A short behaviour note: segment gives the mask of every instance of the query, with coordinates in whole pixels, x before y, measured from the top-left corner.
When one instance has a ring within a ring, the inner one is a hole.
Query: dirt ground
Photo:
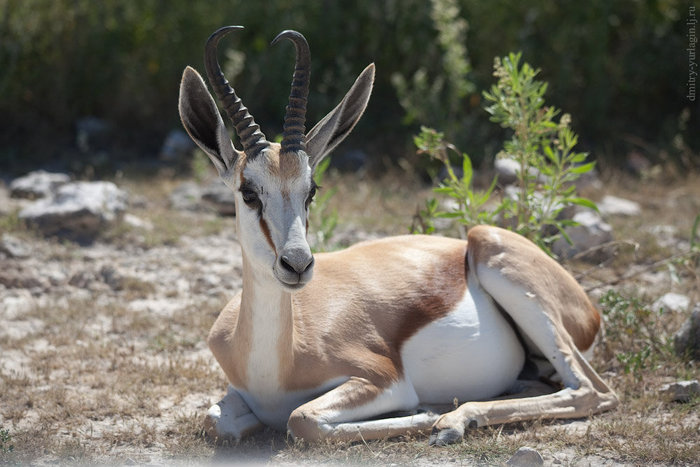
[[[201,435],[201,421],[208,407],[224,395],[227,382],[205,343],[206,333],[224,304],[241,286],[241,261],[232,218],[205,212],[176,211],[168,207],[168,194],[181,180],[162,177],[154,181],[116,180],[133,196],[129,214],[143,222],[120,223],[89,246],[42,237],[16,220],[21,202],[9,199],[6,188],[0,188],[0,233],[16,239],[27,254],[0,256],[0,464],[208,464],[229,463],[290,465],[307,464],[460,465],[505,463],[520,446],[534,447],[543,455],[546,465],[700,465],[700,422],[697,397],[688,403],[672,402],[657,392],[662,383],[698,377],[698,365],[667,357],[649,360],[632,371],[625,371],[613,343],[603,343],[592,364],[622,397],[620,409],[588,419],[560,422],[540,421],[474,430],[458,445],[432,449],[423,437],[353,444],[302,445],[269,430],[233,446],[215,446]],[[691,305],[700,299],[697,264],[685,262],[693,220],[700,212],[700,184],[697,177],[661,183],[611,177],[594,197],[609,193],[639,202],[642,215],[609,219],[619,243],[602,266],[572,261],[565,263],[597,300],[610,288],[631,293],[649,303],[670,290],[689,297]],[[333,176],[324,183],[340,189],[331,202],[340,211],[335,243],[342,245],[370,237],[407,232],[414,211],[427,193],[393,179],[370,182],[351,176]],[[664,317],[657,330],[666,340],[689,314],[688,309]],[[682,256],[666,263],[663,259]]]

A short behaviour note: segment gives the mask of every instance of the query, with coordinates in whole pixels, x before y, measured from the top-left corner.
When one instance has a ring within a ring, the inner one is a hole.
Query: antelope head
[[[303,287],[312,278],[314,259],[306,238],[309,207],[316,190],[312,175],[320,161],[350,133],[366,108],[374,79],[374,65],[370,64],[359,76],[338,106],[305,134],[305,119],[310,73],[310,51],[305,38],[298,32],[289,30],[281,32],[271,43],[287,38],[295,45],[296,63],[290,96],[284,120],[282,144],[269,142],[222,73],[217,57],[217,46],[222,37],[242,26],[230,26],[219,29],[210,36],[205,47],[205,67],[208,80],[239,136],[242,151],[235,148],[215,103],[199,73],[189,66],[184,71],[180,87],[179,112],[185,129],[197,145],[207,154],[224,182],[235,194],[236,220],[239,238],[245,258],[258,275],[275,280],[285,289],[291,291]]]

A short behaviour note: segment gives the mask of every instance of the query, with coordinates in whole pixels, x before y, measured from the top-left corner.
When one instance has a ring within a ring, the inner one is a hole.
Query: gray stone
[[[4,269],[0,269],[0,285],[1,285],[8,289],[19,289],[36,290],[45,288],[45,282],[40,279],[37,274],[14,268],[8,268]]]
[[[580,225],[565,228],[565,231],[571,240],[573,244],[569,244],[564,238],[559,238],[552,246],[554,253],[563,258],[570,258],[576,255],[587,251],[591,251],[591,258],[600,258],[601,251],[595,247],[599,247],[613,240],[612,228],[609,224],[605,223],[601,217],[595,212],[591,210],[585,210],[575,213],[572,219]]]
[[[31,247],[23,241],[5,232],[0,239],[0,252],[5,253],[8,257],[20,259],[29,257],[31,253]]]
[[[595,168],[590,171],[580,175],[579,178],[574,181],[574,183],[578,191],[585,190],[601,190],[605,187],[602,181],[601,181],[597,170]]]
[[[235,216],[235,199],[234,194],[231,189],[224,184],[220,179],[216,179],[216,180],[203,189],[201,197],[203,201],[220,215],[231,216]]]
[[[639,204],[633,201],[609,195],[605,195],[597,204],[600,214],[605,217],[614,216],[637,216],[641,214],[641,208]]]
[[[38,200],[21,210],[19,216],[28,223],[35,226],[46,235],[56,235],[79,240],[89,240],[107,226],[117,220],[126,208],[128,195],[111,182],[77,182],[64,185],[59,188],[53,196]]]
[[[20,198],[37,199],[51,196],[60,186],[70,182],[70,178],[67,174],[61,173],[53,173],[41,170],[31,172],[10,182],[10,193],[12,198]]]
[[[666,293],[654,302],[651,307],[653,311],[658,312],[662,311],[671,312],[682,312],[687,310],[690,303],[690,299],[684,295],[676,293]]]
[[[648,227],[647,231],[654,236],[659,246],[664,248],[677,247],[679,246],[679,239],[678,241],[679,232],[678,227],[671,225],[657,225]]]
[[[497,158],[494,162],[494,166],[500,184],[507,185],[514,183],[517,179],[517,175],[520,170],[520,164],[515,160],[508,158]]]
[[[79,118],[76,122],[76,145],[81,152],[88,153],[107,149],[111,144],[113,129],[112,125],[106,121],[97,117],[91,116]]]
[[[529,447],[520,447],[515,453],[506,463],[507,465],[520,467],[537,466],[542,466],[544,462],[543,458],[537,450]]]
[[[202,210],[201,197],[202,199],[202,188],[194,182],[188,181],[182,183],[171,192],[169,199],[172,208],[179,210],[197,211]]]
[[[688,381],[681,381],[663,385],[659,390],[661,394],[665,395],[675,402],[688,402],[693,397],[700,396],[700,382],[697,380],[692,380]]]
[[[118,291],[124,289],[124,277],[114,266],[110,265],[105,265],[100,268],[99,274],[102,279],[111,289]]]
[[[369,158],[367,154],[363,151],[354,149],[340,153],[334,154],[330,163],[331,167],[343,172],[351,172],[356,173],[361,171],[366,168]]]
[[[172,130],[167,135],[160,150],[159,157],[162,161],[175,162],[185,160],[191,156],[192,152],[196,147],[194,143],[187,133],[181,130]]]
[[[69,285],[82,289],[90,289],[92,285],[97,279],[97,278],[93,272],[85,270],[81,270],[72,275],[72,276],[68,282]]]
[[[515,183],[517,180],[521,167],[519,162],[509,157],[498,157],[494,162],[494,168],[498,176],[498,180],[501,185],[507,185]],[[531,176],[536,177],[539,182],[546,182],[548,178],[533,167],[529,167],[528,172]]]
[[[674,335],[674,349],[677,355],[684,357],[688,357],[695,360],[700,361],[700,304],[696,304],[693,311],[688,319]]]

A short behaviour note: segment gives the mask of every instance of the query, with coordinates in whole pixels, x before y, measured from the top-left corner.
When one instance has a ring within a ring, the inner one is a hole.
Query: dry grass
[[[152,297],[158,288],[151,281],[129,274],[108,300],[100,300],[99,290],[87,298],[39,303],[23,316],[24,321],[37,324],[28,333],[0,334],[0,363],[12,362],[12,371],[5,370],[0,381],[0,428],[10,438],[0,442],[0,464],[92,464],[257,462],[279,464],[391,464],[412,465],[502,463],[521,445],[539,449],[549,464],[584,465],[606,462],[633,464],[697,464],[700,445],[699,399],[683,404],[669,402],[656,393],[661,384],[678,379],[698,378],[697,364],[683,362],[663,352],[650,366],[625,374],[615,355],[630,350],[623,341],[602,345],[593,364],[619,392],[623,402],[618,410],[588,419],[565,422],[540,421],[472,430],[461,444],[439,449],[429,447],[424,437],[362,443],[305,445],[268,430],[235,446],[215,446],[201,435],[201,420],[206,408],[224,394],[226,382],[203,341],[226,297],[214,298],[192,310],[178,310],[167,316],[133,311],[128,302]],[[700,187],[690,180],[674,184],[670,191],[651,184],[642,186],[622,181],[612,192],[641,202],[645,212],[641,218],[615,220],[616,232],[641,244],[636,253],[622,253],[606,273],[586,279],[594,284],[596,277],[616,277],[635,265],[643,266],[673,253],[671,247],[655,244],[646,227],[661,224],[675,225],[687,239],[694,215],[700,214]],[[340,188],[332,202],[341,215],[340,237],[353,229],[378,235],[407,233],[415,209],[430,192],[418,183],[409,185],[393,174],[378,184],[353,177],[330,174],[324,184]],[[149,238],[146,232],[122,226],[109,237],[113,245],[136,245],[145,249],[177,244],[182,236],[215,236],[233,228],[233,220],[170,212],[164,200],[173,184],[167,179],[161,183],[132,183],[128,189],[151,200],[135,214],[156,226]],[[698,270],[683,270],[673,288],[698,300]],[[81,253],[79,246],[48,244],[51,260],[80,261]],[[674,331],[683,316],[663,315],[653,329],[665,337]],[[657,295],[642,281],[625,284],[647,303]],[[0,231],[23,232],[13,218],[0,220]]]

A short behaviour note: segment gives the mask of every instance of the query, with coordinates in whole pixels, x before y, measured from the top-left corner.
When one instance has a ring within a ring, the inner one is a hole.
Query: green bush
[[[606,325],[605,351],[617,360],[625,374],[630,374],[639,380],[644,376],[644,370],[652,369],[661,362],[674,360],[671,332],[665,328],[664,315],[664,310],[654,311],[639,298],[624,295],[612,289],[599,300]]]
[[[513,133],[511,139],[506,141],[499,156],[515,160],[518,165],[515,197],[505,195],[496,206],[486,206],[498,182],[496,177],[486,191],[478,192],[472,188],[473,171],[470,156],[462,153],[462,175],[458,177],[454,172],[447,149],[459,154],[455,146],[444,141],[444,134],[425,128],[415,140],[419,150],[440,161],[446,169],[447,176],[440,186],[434,189],[436,193],[448,196],[455,204],[447,211],[439,211],[437,200],[429,200],[421,217],[420,230],[430,234],[434,229],[433,218],[453,218],[466,227],[497,222],[532,240],[551,255],[550,245],[562,235],[568,240],[564,228],[576,223],[560,216],[561,210],[574,205],[597,209],[592,201],[577,196],[574,183],[580,176],[594,169],[595,162],[586,163],[586,154],[573,151],[579,137],[570,129],[571,116],[563,113],[558,122],[554,119],[560,112],[557,108],[545,106],[544,96],[548,83],[534,79],[539,72],[526,63],[520,64],[521,54],[511,54],[506,57],[494,59],[494,75],[498,80],[484,96],[491,120]]]
[[[595,154],[622,158],[633,148],[658,159],[675,159],[687,165],[694,163],[700,139],[697,107],[685,97],[688,71],[688,14],[691,0],[644,2],[636,0],[577,2],[479,2],[475,0],[424,0],[335,2],[291,0],[267,0],[263,3],[235,0],[184,1],[0,0],[0,164],[54,161],[66,145],[72,144],[72,126],[79,116],[94,115],[115,123],[123,140],[142,146],[142,151],[155,152],[163,134],[179,125],[176,107],[179,79],[185,64],[202,69],[202,45],[213,30],[225,24],[242,24],[247,28],[224,42],[221,57],[228,67],[242,70],[233,84],[270,137],[280,131],[294,60],[288,43],[271,48],[268,43],[280,31],[291,27],[305,33],[313,54],[309,122],[315,122],[337,103],[362,68],[373,60],[377,66],[377,79],[370,108],[349,141],[378,156],[403,157],[420,124],[440,128],[478,163],[493,158],[502,135],[479,116],[480,92],[490,80],[492,58],[511,50],[522,50],[524,58],[543,67],[552,102],[577,116],[576,129],[587,137],[582,146]]]

